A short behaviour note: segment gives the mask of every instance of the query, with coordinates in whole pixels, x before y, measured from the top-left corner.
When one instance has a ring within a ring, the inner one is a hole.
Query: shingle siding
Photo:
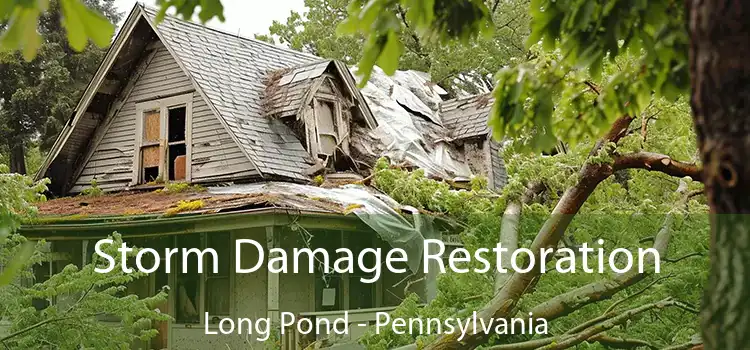
[[[489,134],[488,119],[493,101],[488,95],[478,95],[466,98],[456,99],[443,102],[440,106],[440,112],[445,127],[451,131],[451,136],[456,139],[462,139],[485,135]]]

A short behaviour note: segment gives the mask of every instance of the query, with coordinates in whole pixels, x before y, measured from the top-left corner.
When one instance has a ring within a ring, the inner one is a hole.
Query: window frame
[[[207,309],[206,297],[208,296],[207,289],[207,284],[210,255],[206,255],[202,266],[204,273],[199,274],[198,299],[195,306],[199,315],[199,323],[186,323],[177,321],[177,298],[176,294],[178,284],[177,280],[181,274],[181,270],[175,270],[168,275],[170,289],[176,292],[169,294],[170,315],[174,318],[172,325],[206,325],[208,321],[208,328],[214,328],[218,326],[205,319],[205,313]],[[229,314],[211,314],[210,317],[235,317],[235,258],[234,244],[236,239],[234,232],[223,232],[195,233],[200,235],[200,250],[208,249],[208,235],[224,233],[228,235],[229,269],[229,287],[228,291],[229,295]],[[172,256],[171,266],[176,269],[180,269],[180,261],[177,260],[182,258],[181,254],[178,256]],[[178,247],[178,235],[172,237],[173,247]]]
[[[314,278],[315,282],[312,287],[314,300],[312,306],[313,312],[337,312],[375,309],[383,306],[383,295],[384,289],[382,276],[370,285],[372,296],[372,307],[355,309],[351,308],[351,299],[350,290],[352,281],[360,277],[354,276],[348,272],[338,274],[332,273],[331,275],[338,277],[341,284],[336,293],[336,300],[342,304],[337,309],[331,310],[323,310],[318,308],[318,301],[321,296],[322,290],[318,291],[317,280],[322,277],[322,272],[316,269]],[[352,238],[349,232],[339,231],[337,233],[338,246],[345,247],[352,250],[351,242]],[[374,234],[369,237],[369,246],[375,248],[379,246],[379,239]],[[331,265],[339,257],[336,255],[331,259]],[[320,248],[316,246],[312,248]]]
[[[308,125],[308,150],[315,159],[319,158],[320,149],[322,145],[320,139],[321,132],[319,131],[318,122],[319,104],[327,103],[332,105],[333,121],[336,140],[337,144],[331,157],[335,157],[336,150],[340,149],[344,150],[348,149],[348,145],[350,136],[349,126],[342,125],[347,122],[343,117],[343,109],[341,101],[335,95],[328,93],[318,92],[311,100],[311,125]],[[310,139],[314,136],[314,140]]]
[[[133,159],[133,171],[131,185],[137,185],[144,184],[142,161],[142,148],[151,144],[144,144],[143,137],[145,117],[148,112],[159,110],[160,120],[159,161],[159,173],[158,178],[164,181],[168,181],[168,158],[167,153],[170,145],[179,142],[168,142],[169,133],[168,126],[170,109],[185,107],[185,149],[186,153],[185,166],[185,178],[184,182],[192,182],[192,109],[193,93],[189,93],[170,97],[138,103],[136,105],[136,122],[135,143]]]

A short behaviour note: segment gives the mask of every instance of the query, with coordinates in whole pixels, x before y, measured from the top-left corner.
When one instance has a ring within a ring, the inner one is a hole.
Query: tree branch
[[[530,312],[537,318],[542,318],[549,320],[565,316],[589,304],[609,299],[619,292],[645,279],[649,275],[647,267],[642,274],[635,270],[591,283],[555,297],[534,307]],[[666,256],[668,245],[671,239],[672,228],[675,213],[683,207],[679,204],[666,215],[661,228],[654,238],[653,248],[657,250],[661,256]],[[676,192],[684,195],[687,189],[687,184],[682,180]],[[649,265],[656,262],[648,260]],[[679,203],[685,200],[683,196]]]
[[[681,177],[689,176],[696,181],[702,181],[702,169],[696,165],[681,162],[673,160],[667,155],[650,152],[636,152],[617,156],[616,155],[613,166],[615,171],[625,169],[645,169],[651,171],[658,171],[672,176]]]
[[[573,186],[567,189],[553,210],[551,215],[540,230],[529,248],[535,254],[543,249],[556,248],[569,224],[588,198],[599,184],[613,173],[611,165],[592,162],[586,162],[580,170],[578,182]],[[525,294],[532,290],[541,275],[541,267],[537,266],[527,273],[514,272],[500,290],[489,303],[477,312],[477,317],[487,323],[490,319],[505,318],[515,315],[518,300]],[[483,332],[465,335],[462,341],[457,340],[462,334],[455,333],[442,335],[426,346],[425,350],[474,348],[485,342],[489,335]],[[629,116],[624,116],[615,121],[604,139],[600,140],[593,148],[590,154],[597,154],[602,146],[610,142],[616,143],[622,138],[633,118]]]
[[[511,253],[518,249],[518,226],[521,212],[523,205],[527,204],[532,201],[534,197],[544,191],[546,187],[543,183],[538,182],[529,185],[521,199],[516,201],[510,201],[507,205],[502,217],[501,224],[500,235],[499,240],[503,247],[507,248],[509,253]],[[501,273],[498,268],[495,274],[495,293],[499,292],[510,276],[510,273]],[[506,269],[510,266],[511,254],[505,254],[500,262],[500,267]]]
[[[658,349],[657,347],[646,341],[638,339],[613,337],[603,333],[599,335],[593,337],[588,340],[598,342],[608,348],[625,349],[634,349],[638,348],[645,347],[652,349]]]
[[[585,83],[584,84],[588,86],[596,95],[600,95],[600,91],[599,88],[592,82],[587,80],[583,82]]]
[[[595,326],[589,328],[581,332],[562,339],[540,348],[540,350],[560,350],[575,346],[591,338],[611,329],[620,324],[624,323],[629,320],[634,316],[647,311],[657,308],[662,309],[669,306],[675,306],[677,302],[670,299],[666,299],[659,302],[648,304],[632,309],[625,311],[618,315],[610,319]]]
[[[488,348],[494,350],[520,350],[533,349],[556,350],[569,348],[598,336],[620,324],[624,323],[629,320],[634,316],[647,311],[657,308],[661,309],[670,306],[677,306],[678,302],[668,298],[658,302],[643,305],[639,307],[613,314],[599,322],[583,329],[580,332],[572,334],[564,334],[559,336],[542,339],[538,339],[520,343],[498,345]]]
[[[82,316],[67,316],[63,317],[59,317],[47,319],[15,332],[4,337],[0,338],[0,343],[3,343],[8,340],[16,337],[26,333],[35,329],[51,323],[54,323],[81,317]],[[98,316],[104,313],[96,313],[82,317],[84,318]]]
[[[703,254],[699,252],[695,252],[686,255],[679,258],[672,259],[666,258],[662,259],[666,262],[672,263],[676,263],[682,260],[695,256],[703,256]]]

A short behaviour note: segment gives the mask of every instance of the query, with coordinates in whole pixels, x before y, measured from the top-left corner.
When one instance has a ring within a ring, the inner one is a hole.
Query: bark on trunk
[[[27,170],[26,171],[25,154],[25,150],[23,142],[13,142],[9,145],[10,151],[10,173],[26,174]]]
[[[704,166],[703,178],[712,216],[711,266],[708,284],[703,303],[702,318],[703,339],[706,349],[750,349],[750,249],[750,164],[746,161],[750,152],[750,20],[750,1],[688,0],[689,28],[691,38],[690,63],[692,92],[691,100],[699,147]]]

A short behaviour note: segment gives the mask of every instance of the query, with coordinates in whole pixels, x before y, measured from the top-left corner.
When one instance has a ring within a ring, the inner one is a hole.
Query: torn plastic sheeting
[[[383,239],[393,247],[402,249],[407,253],[408,265],[412,272],[417,273],[421,262],[425,233],[430,237],[435,236],[431,218],[425,218],[414,208],[402,206],[390,197],[380,194],[374,194],[368,191],[364,187],[356,185],[348,185],[338,188],[329,189],[312,186],[290,183],[272,182],[268,183],[236,184],[224,187],[212,187],[208,189],[209,193],[216,194],[284,194],[296,196],[305,196],[309,198],[323,198],[340,204],[345,207],[356,207],[352,212]],[[408,210],[414,214],[414,225],[393,208]]]
[[[436,84],[429,82],[429,74],[425,73],[420,74],[411,70],[409,71],[396,71],[391,78],[394,83],[399,87],[409,92],[407,93],[399,92],[395,88],[392,94],[395,96],[398,102],[403,104],[402,99],[416,100],[413,104],[419,108],[420,105],[426,107],[429,112],[434,112],[426,116],[441,126],[443,122],[437,113],[440,104],[443,100],[441,96],[448,93]],[[419,112],[411,104],[407,104],[408,107]]]
[[[386,92],[396,85],[382,71],[376,69],[370,81],[361,91],[380,126],[371,132],[372,136],[379,140],[386,149],[381,156],[387,156],[397,161],[405,161],[425,170],[428,175],[444,178],[450,177],[440,164],[434,162],[435,157],[431,156],[421,145],[425,141],[422,134],[413,123],[411,114],[390,96]]]
[[[427,118],[435,124],[442,125],[442,123],[436,111],[431,109],[408,89],[398,84],[393,84],[391,97],[400,105],[413,112],[421,115],[425,118]]]
[[[370,133],[385,145],[386,151],[380,155],[396,160],[403,161],[416,166],[424,170],[427,175],[435,176],[441,178],[452,178],[445,170],[443,166],[435,161],[436,157],[430,155],[417,141],[410,138],[402,133],[403,129],[400,129],[389,124],[382,124]]]

